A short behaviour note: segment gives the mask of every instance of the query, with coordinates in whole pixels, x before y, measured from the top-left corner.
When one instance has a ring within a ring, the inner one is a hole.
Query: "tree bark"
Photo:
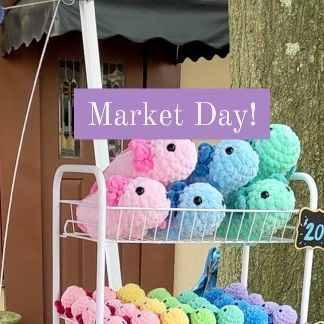
[[[300,137],[302,149],[298,170],[311,174],[317,183],[319,191],[319,207],[323,208],[324,162],[324,1],[318,0],[229,0],[230,24],[230,66],[233,87],[266,87],[271,89],[272,122],[289,124]],[[256,246],[251,248],[249,288],[252,292],[261,292],[266,300],[271,300],[292,305],[299,311],[303,278],[304,252],[295,250],[293,244]],[[315,250],[310,307],[309,322],[324,320],[324,250]],[[219,285],[224,285],[239,280],[241,260],[241,249],[222,247],[221,269]],[[294,186],[299,208],[308,205],[308,192],[306,187],[301,185]]]

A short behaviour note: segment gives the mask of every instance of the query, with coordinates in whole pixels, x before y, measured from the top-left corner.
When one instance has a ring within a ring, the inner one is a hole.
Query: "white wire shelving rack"
[[[116,262],[116,258],[109,258],[108,244],[124,243],[177,244],[201,244],[205,243],[224,244],[241,244],[243,251],[242,260],[241,281],[246,287],[248,281],[250,245],[261,244],[293,244],[295,236],[295,223],[290,221],[298,215],[298,210],[281,211],[265,210],[234,210],[226,209],[222,210],[177,209],[159,209],[123,207],[107,207],[106,202],[106,183],[102,172],[97,166],[83,165],[61,165],[56,172],[53,185],[53,303],[60,298],[60,243],[61,239],[71,238],[91,241],[97,244],[97,291],[102,291],[105,284],[106,269],[110,288],[119,289],[122,282],[120,271],[120,262]],[[170,215],[163,237],[158,235],[158,224],[147,234],[144,230],[146,218],[143,219],[143,234],[139,237],[133,237],[131,224],[129,234],[119,235],[119,230],[111,237],[106,236],[106,222],[109,222],[109,213],[118,213],[120,226],[123,217],[132,217],[132,225],[137,212],[148,216],[150,212],[160,212],[167,211]],[[74,200],[68,200],[61,198],[61,183],[64,173],[81,173],[94,175],[98,185],[98,203],[86,204],[82,201]],[[206,235],[204,230],[198,234],[195,231],[195,221],[199,210],[206,213],[223,212],[227,221],[228,227],[221,237],[215,229],[213,235]],[[306,249],[301,309],[300,314],[300,323],[306,324],[307,320],[313,256],[313,250]],[[310,195],[310,208],[316,209],[318,196],[316,184],[311,176],[305,173],[295,173],[291,180],[304,182],[308,186]],[[172,216],[176,212],[181,219],[181,225],[188,216],[192,219],[191,231],[184,236],[180,225],[176,237],[169,237],[169,232]],[[75,207],[85,205],[91,208],[96,208],[97,218],[94,223],[88,224],[79,222],[75,216]],[[272,223],[272,228],[266,227],[268,214],[273,216],[277,213],[286,214],[285,222],[280,224]],[[78,230],[78,225],[92,225],[99,229],[95,238]],[[240,216],[237,233],[229,235],[232,219],[238,215]],[[258,217],[262,217],[261,229],[257,236],[251,236],[255,221]],[[103,292],[101,301],[97,299],[97,317],[103,316]],[[53,324],[59,324],[60,316],[53,305]],[[248,217],[250,217],[250,231],[241,232]],[[68,215],[60,213],[62,205],[70,206]],[[68,323],[73,321],[60,317]],[[97,319],[98,324],[104,321]]]

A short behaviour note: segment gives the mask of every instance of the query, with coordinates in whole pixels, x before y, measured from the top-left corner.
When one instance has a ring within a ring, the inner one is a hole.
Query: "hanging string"
[[[13,174],[13,176],[10,193],[7,213],[5,230],[4,237],[2,259],[1,265],[0,284],[0,299],[2,294],[2,288],[4,273],[4,267],[5,263],[8,234],[12,205],[14,189],[15,189],[16,179],[18,169],[21,153],[23,141],[24,141],[25,133],[30,113],[35,91],[37,84],[40,72],[46,51],[51,33],[54,25],[55,20],[60,4],[62,0],[58,0],[54,12],[50,26],[45,41],[44,45],[38,65],[31,92],[29,99],[27,108],[21,133],[19,143]]]

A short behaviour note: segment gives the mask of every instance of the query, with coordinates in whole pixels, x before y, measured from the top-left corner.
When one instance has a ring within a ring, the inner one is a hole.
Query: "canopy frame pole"
[[[79,0],[81,27],[85,62],[87,82],[88,88],[102,88],[101,67],[100,63],[98,39],[96,21],[94,0]],[[99,255],[99,247],[97,250],[97,260],[106,257],[106,263],[109,286],[114,290],[118,290],[122,285],[119,252],[117,243],[106,243],[105,251]],[[106,169],[109,164],[109,159],[108,140],[93,140],[96,166],[98,166],[102,171]],[[103,313],[104,283],[105,272],[97,268],[97,295],[103,303],[97,303],[102,306],[102,311],[98,311],[97,314],[101,313],[97,319],[97,323],[103,323]]]

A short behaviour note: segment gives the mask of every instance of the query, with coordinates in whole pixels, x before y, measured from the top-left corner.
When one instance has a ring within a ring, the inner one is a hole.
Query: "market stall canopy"
[[[95,0],[98,31],[98,38],[105,39],[119,35],[132,41],[142,43],[155,38],[161,38],[174,45],[176,62],[182,62],[187,56],[195,61],[200,57],[210,59],[216,54],[224,58],[228,52],[228,15],[227,0]],[[53,14],[56,2],[13,9],[7,13],[3,26],[3,52],[8,54],[14,49],[18,49],[23,43],[27,46],[34,40],[39,41],[48,30],[50,21]],[[68,32],[81,30],[79,10],[79,2],[75,1],[74,5],[68,6],[61,3],[51,36],[59,36]],[[32,3],[36,0],[21,0],[17,4]]]

